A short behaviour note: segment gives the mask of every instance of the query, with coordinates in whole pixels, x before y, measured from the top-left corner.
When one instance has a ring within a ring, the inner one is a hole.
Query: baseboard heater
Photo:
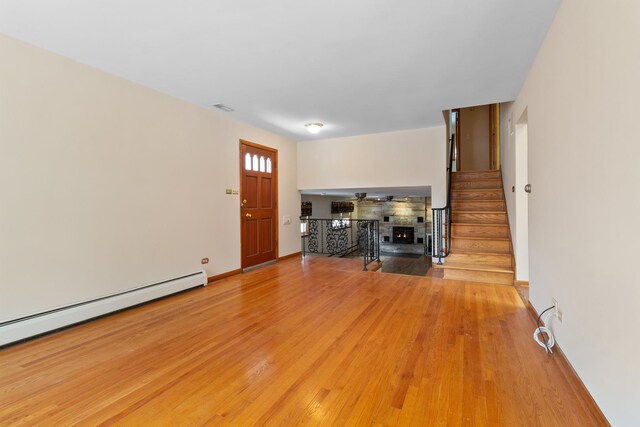
[[[206,285],[208,277],[205,271],[201,271],[179,277],[143,286],[126,291],[62,307],[0,323],[0,347],[5,345],[81,322],[129,307],[159,298],[191,288]]]

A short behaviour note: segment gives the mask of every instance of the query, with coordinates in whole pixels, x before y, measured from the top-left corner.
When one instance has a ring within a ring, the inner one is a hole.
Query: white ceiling
[[[237,110],[226,114],[297,141],[425,127],[442,123],[441,110],[515,99],[561,0],[462,0],[458,1],[408,0],[135,0],[0,0],[0,32],[9,35],[204,107],[221,102]],[[305,122],[322,121],[326,128],[315,137],[304,131]]]
[[[333,189],[301,190],[301,194],[308,195],[315,195],[349,197],[355,197],[355,193],[366,193],[368,198],[383,198],[389,195],[393,195],[395,197],[405,197],[414,196],[418,197],[431,195],[431,186],[408,186],[406,187],[379,187],[361,188],[339,189]]]

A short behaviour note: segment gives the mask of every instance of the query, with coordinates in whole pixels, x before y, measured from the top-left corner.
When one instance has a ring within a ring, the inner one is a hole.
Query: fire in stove
[[[399,227],[393,226],[393,243],[397,243],[414,244],[414,227]]]

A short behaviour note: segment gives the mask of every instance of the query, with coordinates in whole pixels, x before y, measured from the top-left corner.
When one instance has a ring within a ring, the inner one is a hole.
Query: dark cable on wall
[[[541,329],[542,327],[540,321],[543,315],[548,311],[555,308],[555,305],[548,308],[541,312],[537,319],[537,324],[538,328],[537,329],[538,333],[542,334],[545,332]],[[547,337],[545,341],[543,342],[546,348],[547,352],[548,353],[552,353],[550,348],[549,345],[549,334],[547,331]]]

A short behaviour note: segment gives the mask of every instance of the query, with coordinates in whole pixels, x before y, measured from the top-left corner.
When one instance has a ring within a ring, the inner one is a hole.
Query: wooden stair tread
[[[465,170],[453,171],[452,173],[464,174],[467,173],[480,173],[493,172],[497,173],[500,172],[500,169],[479,169],[477,170]]]
[[[478,181],[501,181],[500,177],[496,176],[497,177],[484,177],[478,178],[480,177],[457,177],[453,176],[452,182],[456,183],[466,183]]]
[[[462,263],[454,262],[447,262],[445,257],[445,264],[441,265],[435,264],[433,266],[434,268],[443,269],[470,270],[497,273],[514,274],[513,268],[489,266],[485,265]]]
[[[488,189],[485,188],[481,189],[451,189],[452,202],[465,201],[504,201],[503,193],[502,189]]]
[[[454,214],[507,214],[507,212],[506,211],[486,210],[465,210],[453,209],[452,212]]]
[[[455,178],[451,181],[454,183],[460,183],[481,182],[491,182],[502,183],[502,180],[499,178],[484,178],[480,179],[474,178],[460,179],[463,177],[453,177]]]
[[[456,254],[475,255],[483,256],[486,255],[498,255],[502,256],[511,257],[511,254],[509,254],[501,252],[486,252],[474,250],[455,249],[455,250],[451,249],[450,255]]]
[[[454,182],[473,181],[480,180],[484,181],[495,180],[501,180],[500,174],[492,173],[479,173],[471,174],[471,173],[463,175],[457,175],[454,171],[453,180]]]
[[[462,212],[502,212],[506,213],[506,205],[504,200],[490,200],[476,199],[472,200],[464,199],[453,199],[451,205],[453,213]]]
[[[484,253],[472,252],[462,252],[452,251],[446,258],[446,264],[461,265],[483,266],[500,269],[510,269],[513,267],[511,254],[501,253],[488,253],[485,251]]]
[[[496,189],[488,188],[477,188],[468,189],[470,188],[458,189],[454,189],[452,188],[451,192],[485,192],[489,191],[494,192],[500,192],[503,190],[500,188],[494,188]]]
[[[470,179],[468,180],[452,180],[452,184],[458,184],[461,186],[471,186],[468,188],[474,188],[475,185],[479,185],[475,188],[485,188],[483,187],[478,187],[484,185],[488,185],[496,187],[502,187],[502,181],[498,179],[490,179],[476,180]]]
[[[452,225],[470,226],[477,227],[483,227],[487,226],[492,227],[507,227],[508,225],[504,223],[486,223],[488,224],[482,223],[466,223],[452,222]]]
[[[501,181],[500,177],[499,176],[493,177],[475,178],[459,179],[465,177],[461,176],[454,176],[455,179],[459,182],[463,182],[484,181]]]
[[[509,238],[505,237],[493,237],[473,236],[468,236],[470,237],[462,236],[453,236],[452,234],[452,239],[461,239],[478,240],[499,241],[509,241]],[[476,225],[478,224],[474,224],[472,225]]]
[[[467,210],[454,210],[456,211],[452,211],[452,213],[459,214],[506,214],[506,211],[487,211]]]
[[[505,203],[504,202],[503,200],[481,200],[483,199],[477,200],[473,200],[464,199],[460,200],[452,200],[452,203],[457,204],[483,204],[488,205],[495,204],[501,202]]]

